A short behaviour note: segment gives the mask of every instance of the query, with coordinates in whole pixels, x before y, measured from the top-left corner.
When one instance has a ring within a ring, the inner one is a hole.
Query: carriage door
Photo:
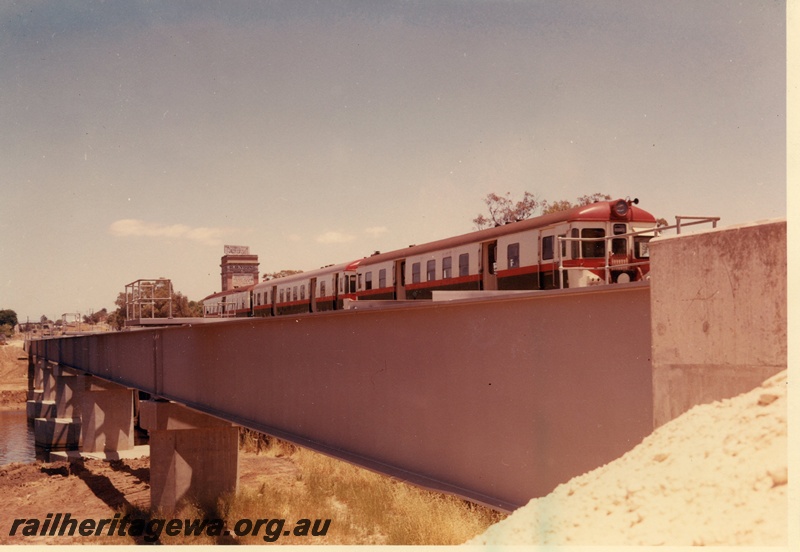
[[[497,254],[497,241],[486,242],[481,244],[481,263],[482,285],[482,290],[497,290],[498,286],[496,270]]]
[[[273,286],[271,289],[271,312],[272,316],[277,316],[277,309],[276,302],[278,297],[277,286]]]
[[[405,289],[405,274],[406,260],[399,260],[401,261],[396,261],[394,266],[395,270],[394,278],[395,284],[395,300],[406,300]]]
[[[552,233],[549,235],[542,234],[540,238],[539,257],[539,275],[540,289],[553,289],[558,287],[556,276],[557,271],[556,244],[555,236]]]
[[[310,312],[317,312],[317,306],[316,302],[317,296],[317,278],[310,278],[309,290]]]
[[[333,299],[332,310],[338,310],[339,290],[339,273],[337,272],[333,274],[332,287]]]

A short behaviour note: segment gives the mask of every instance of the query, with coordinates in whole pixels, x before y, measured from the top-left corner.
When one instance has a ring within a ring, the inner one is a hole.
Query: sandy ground
[[[150,508],[149,458],[107,462],[89,459],[76,463],[56,462],[52,463],[14,464],[0,467],[0,495],[4,499],[0,511],[0,544],[111,544],[109,537],[55,536],[23,536],[20,529],[14,537],[9,535],[14,519],[36,519],[44,521],[49,513],[68,512],[73,519],[111,519],[118,511],[130,512],[135,509],[146,510]],[[296,477],[297,469],[290,459],[263,456],[247,453],[239,453],[240,488],[257,488],[267,478],[284,477],[289,482]],[[113,540],[113,544],[131,544],[120,537]],[[69,507],[65,507],[60,497],[69,497]]]
[[[559,486],[548,496],[534,500],[468,543],[482,545],[723,545],[788,546],[787,374],[783,371],[752,391],[731,399],[696,407],[655,431],[638,446],[617,460]]]
[[[11,410],[25,410],[25,405],[27,385],[27,355],[23,349],[23,341],[16,339],[9,341],[7,345],[0,345],[0,409]]]

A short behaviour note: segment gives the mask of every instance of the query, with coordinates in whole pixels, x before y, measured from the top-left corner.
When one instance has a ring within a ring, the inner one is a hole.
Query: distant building
[[[222,291],[226,291],[240,287],[244,287],[258,283],[259,279],[259,263],[257,255],[251,255],[248,246],[240,246],[224,245],[224,255],[221,259],[221,283]]]

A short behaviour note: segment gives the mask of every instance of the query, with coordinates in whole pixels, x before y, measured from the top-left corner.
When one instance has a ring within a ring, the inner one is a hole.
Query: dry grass
[[[311,545],[318,544],[341,545],[369,544],[376,545],[449,545],[460,544],[482,533],[491,525],[503,519],[505,515],[454,497],[425,490],[287,443],[245,430],[240,435],[240,449],[268,456],[288,458],[298,467],[297,476],[282,474],[269,478],[257,488],[240,489],[236,495],[223,497],[211,512],[189,503],[174,514],[165,515],[132,508],[125,508],[119,515],[148,522],[160,519],[224,519],[229,534],[186,536],[168,536],[163,533],[158,541],[164,544],[269,544]],[[263,519],[258,534],[235,535],[239,520],[249,520],[254,524]],[[299,520],[310,520],[307,536],[295,535]],[[108,537],[105,544],[123,544],[132,542],[130,537]],[[152,544],[155,539],[142,534],[132,540],[140,544]],[[326,529],[325,520],[331,520]]]
[[[329,457],[275,440],[261,441],[259,446],[262,454],[289,456],[299,469],[300,477],[290,482],[280,478],[264,483],[258,490],[244,490],[220,504],[226,520],[269,518],[287,519],[287,527],[300,519],[321,520],[330,519],[331,523],[324,536],[281,536],[277,542],[284,544],[390,544],[411,545],[418,544],[437,545],[460,544],[482,532],[489,526],[503,518],[501,514],[454,497],[421,489]],[[264,543],[262,530],[261,535],[242,537],[238,542]],[[244,440],[252,447],[259,436],[245,435]]]

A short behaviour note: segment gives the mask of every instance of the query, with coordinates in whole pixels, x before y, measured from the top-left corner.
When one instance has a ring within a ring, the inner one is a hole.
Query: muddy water
[[[33,428],[27,424],[27,416],[25,411],[0,411],[0,466],[16,462],[22,462],[26,463],[33,462],[36,458]]]

